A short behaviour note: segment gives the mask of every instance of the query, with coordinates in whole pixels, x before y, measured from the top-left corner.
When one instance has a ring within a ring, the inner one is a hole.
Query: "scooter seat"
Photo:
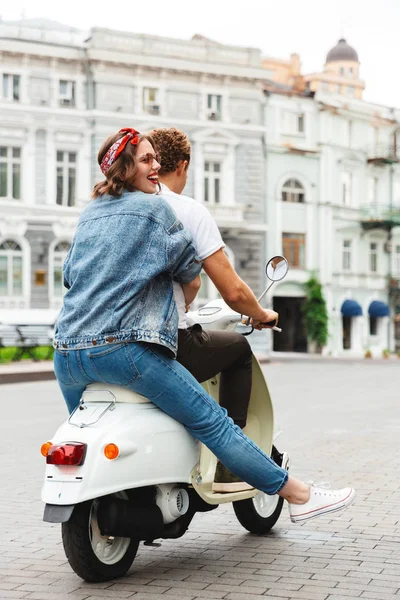
[[[94,383],[87,386],[85,391],[91,392],[84,395],[84,401],[89,402],[93,401],[98,402],[102,401],[109,402],[115,397],[115,401],[118,403],[133,403],[137,404],[150,403],[152,402],[147,398],[126,388],[117,385],[105,384],[98,382],[99,383]],[[100,393],[92,393],[94,392],[98,392]]]

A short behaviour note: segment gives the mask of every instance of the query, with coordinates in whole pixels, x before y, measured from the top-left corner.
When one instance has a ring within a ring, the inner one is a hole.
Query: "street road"
[[[142,547],[129,575],[118,581],[94,585],[85,584],[71,571],[62,549],[59,526],[43,523],[40,491],[45,463],[39,452],[41,444],[50,439],[57,426],[66,417],[63,402],[55,381],[0,385],[1,415],[0,432],[0,599],[25,598],[32,600],[103,600],[107,598],[143,600],[197,600],[214,599],[235,600],[296,599],[311,600],[368,599],[373,600],[400,599],[400,481],[398,469],[400,454],[400,361],[322,362],[303,361],[289,363],[275,362],[265,366],[278,422],[284,431],[278,441],[278,448],[290,451],[292,459],[291,473],[307,480],[329,481],[332,487],[352,484],[358,491],[356,504],[343,513],[320,518],[301,525],[290,523],[286,507],[272,534],[264,537],[252,536],[240,527],[230,506],[221,507],[210,513],[196,516],[187,534],[182,539],[163,541],[161,548]]]

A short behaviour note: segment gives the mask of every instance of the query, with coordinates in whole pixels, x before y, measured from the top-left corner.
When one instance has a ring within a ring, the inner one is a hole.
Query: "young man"
[[[161,167],[159,174],[162,195],[170,204],[184,227],[191,232],[197,252],[197,258],[202,261],[204,270],[214,284],[226,303],[237,312],[251,317],[253,325],[259,329],[263,328],[267,322],[277,320],[278,314],[274,311],[262,308],[251,290],[235,271],[226,256],[223,249],[225,245],[215,222],[205,206],[197,201],[181,194],[186,184],[191,154],[190,143],[185,133],[174,128],[168,129],[157,129],[150,132],[159,150]],[[252,352],[246,338],[235,332],[205,331],[197,324],[188,328],[186,320],[186,307],[194,298],[199,288],[199,281],[186,285],[174,284],[174,290],[179,316],[178,349],[177,360],[190,371],[199,382],[205,381],[221,372],[220,389],[220,403],[239,427],[245,428],[251,391],[252,373]],[[226,492],[249,489],[249,485],[241,481],[226,469],[222,464],[218,463],[213,489],[217,492]],[[281,463],[282,457],[277,451],[274,458]]]

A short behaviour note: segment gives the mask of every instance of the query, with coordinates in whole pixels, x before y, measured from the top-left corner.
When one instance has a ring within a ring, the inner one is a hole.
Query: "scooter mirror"
[[[275,256],[269,260],[266,266],[266,274],[268,278],[272,281],[279,281],[283,279],[286,275],[289,268],[287,259],[282,256],[277,255],[279,256]]]

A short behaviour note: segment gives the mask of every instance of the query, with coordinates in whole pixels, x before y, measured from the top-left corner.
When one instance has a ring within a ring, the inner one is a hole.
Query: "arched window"
[[[6,240],[0,244],[0,296],[23,296],[23,255],[21,246],[13,240]]]
[[[305,196],[303,187],[300,182],[296,179],[288,179],[284,184],[282,188],[282,200],[285,202],[304,202]]]
[[[53,253],[53,292],[55,297],[61,297],[65,291],[63,284],[63,273],[62,275],[63,264],[70,248],[70,242],[63,241],[58,243],[54,248]]]
[[[296,179],[290,179],[285,182],[282,188],[282,200],[287,202],[298,203],[304,203],[305,199],[305,192],[303,187],[301,183]]]

